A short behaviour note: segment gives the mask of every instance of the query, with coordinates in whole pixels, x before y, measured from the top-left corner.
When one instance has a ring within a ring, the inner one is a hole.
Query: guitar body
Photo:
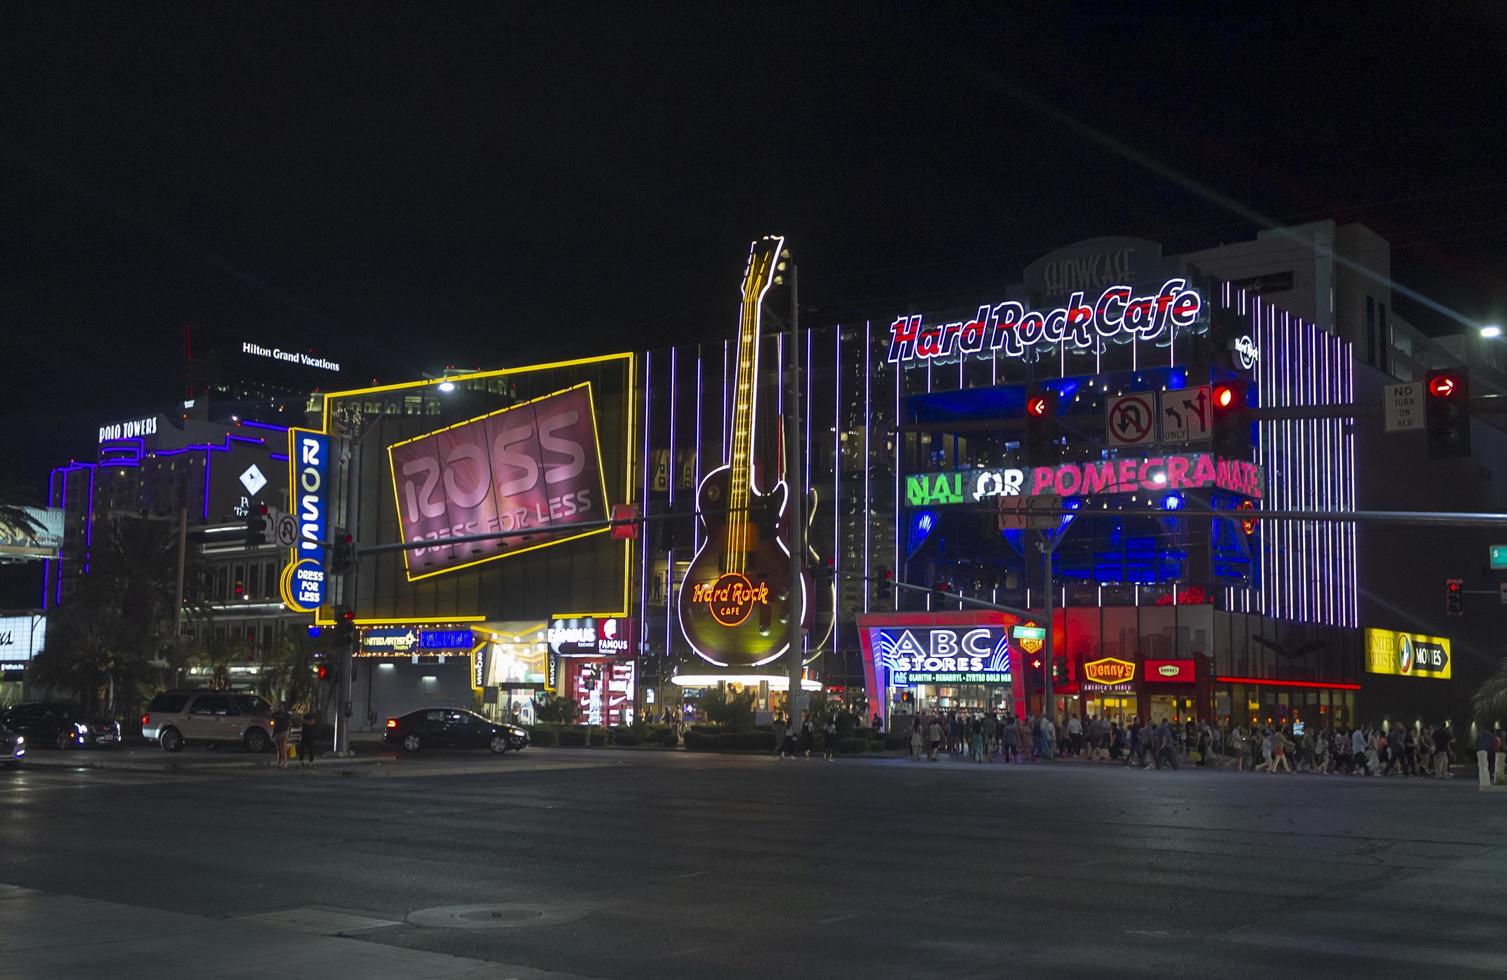
[[[767,493],[746,486],[747,507],[729,512],[729,498],[735,494],[731,466],[723,466],[706,475],[698,489],[697,508],[705,536],[682,581],[678,601],[678,614],[683,634],[702,658],[718,666],[742,668],[764,665],[783,655],[789,647],[789,620],[806,621],[807,587],[803,577],[792,582],[789,551],[783,541],[783,518],[788,489],[782,481]]]

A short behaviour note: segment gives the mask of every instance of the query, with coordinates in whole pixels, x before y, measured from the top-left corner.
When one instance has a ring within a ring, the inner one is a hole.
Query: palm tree
[[[1507,715],[1507,658],[1504,658],[1491,676],[1487,678],[1473,698],[1473,708],[1476,722],[1482,726],[1496,727]]]
[[[315,645],[307,634],[285,629],[279,636],[263,662],[259,691],[271,700],[280,701],[290,709],[314,705],[315,684],[313,678]]]

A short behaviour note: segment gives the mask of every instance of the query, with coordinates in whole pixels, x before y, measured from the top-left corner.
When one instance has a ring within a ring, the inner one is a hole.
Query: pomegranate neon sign
[[[921,314],[898,317],[891,325],[890,363],[937,360],[992,351],[1011,357],[1022,357],[1035,346],[1062,344],[1079,349],[1102,349],[1103,342],[1133,340],[1154,341],[1172,328],[1193,326],[1203,306],[1203,298],[1180,277],[1167,280],[1154,295],[1135,296],[1133,287],[1117,285],[1107,287],[1092,305],[1085,304],[1083,292],[1074,292],[1065,307],[1045,312],[1027,311],[1020,302],[1004,301],[992,307],[980,306],[973,320],[925,326]]]

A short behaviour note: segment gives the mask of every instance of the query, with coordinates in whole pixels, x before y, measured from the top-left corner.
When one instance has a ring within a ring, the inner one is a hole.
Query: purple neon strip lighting
[[[695,450],[693,462],[694,472],[693,483],[694,489],[693,493],[699,493],[702,472],[701,465],[703,444],[702,440],[703,418],[703,369],[704,361],[702,345],[698,345],[696,363],[695,412]],[[700,552],[700,533],[701,521],[696,519],[692,523],[694,552]],[[699,504],[694,496],[692,502],[693,508]]]
[[[863,551],[863,562],[864,590],[863,608],[866,613],[870,611],[871,584],[869,579],[871,556],[871,521],[867,518],[871,488],[871,444],[872,398],[871,372],[872,366],[871,321],[865,322],[864,370],[863,463],[864,496],[861,503],[864,546]]]
[[[89,466],[89,485],[86,515],[85,564],[84,570],[86,574],[90,571],[92,560],[92,528],[95,516],[95,485],[96,467]]]
[[[275,461],[287,462],[289,458],[287,454],[269,453],[269,459]]]
[[[893,440],[893,508],[892,512],[894,533],[893,566],[896,578],[900,576],[901,563],[900,526],[899,514],[900,508],[901,439],[898,435],[901,422],[900,416],[903,370],[897,365],[894,370],[895,380],[895,394],[893,428],[896,434]],[[892,608],[898,611],[898,601],[899,589],[892,589]],[[931,362],[928,360],[927,391],[931,391],[930,380]],[[930,599],[928,593],[928,610],[930,607]]]
[[[669,507],[673,510],[676,485],[678,481],[678,469],[676,457],[676,440],[677,374],[678,348],[672,346],[670,352],[668,424],[668,441],[669,453],[667,481]],[[668,655],[672,647],[672,618],[674,569],[673,550],[666,549],[666,582],[665,650]]]
[[[240,424],[243,426],[248,427],[280,432],[287,432],[289,427],[279,425],[250,420],[242,420]]]
[[[652,461],[650,455],[650,393],[652,385],[652,352],[645,351],[643,382],[644,389],[643,426],[642,480],[641,507],[647,512]],[[641,549],[640,642],[644,650],[648,649],[648,585],[649,563],[648,558],[649,534],[644,530],[640,535]],[[666,611],[668,616],[669,605],[667,600]]]
[[[835,327],[834,381],[834,433],[833,437],[834,457],[833,492],[830,504],[833,520],[832,564],[835,573],[841,572],[841,560],[840,535],[843,522],[840,511],[840,474],[843,463],[842,454],[842,437],[845,431],[841,416],[841,378],[842,374],[841,347],[841,324]],[[834,653],[837,645],[836,625],[834,621],[833,648]],[[842,581],[839,575],[834,574],[833,580],[836,584]],[[835,606],[833,613],[834,619],[839,615]]]

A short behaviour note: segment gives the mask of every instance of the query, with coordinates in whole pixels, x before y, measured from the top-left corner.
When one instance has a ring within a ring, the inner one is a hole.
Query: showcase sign
[[[1192,327],[1204,305],[1201,296],[1182,278],[1167,279],[1155,295],[1136,295],[1133,286],[1111,285],[1091,304],[1085,302],[1085,292],[1073,292],[1065,306],[1047,311],[1027,311],[1020,302],[1008,301],[992,306],[980,306],[973,320],[925,325],[921,314],[898,317],[891,325],[890,363],[923,362],[994,353],[1019,359],[1039,345],[1062,344],[1073,349],[1102,349],[1105,342],[1154,341],[1172,329]]]
[[[1011,664],[1007,626],[893,627],[870,628],[871,648],[877,664],[889,671],[889,684],[949,683],[1008,684],[1011,680]]]
[[[388,447],[401,539],[406,543],[435,542],[403,553],[409,581],[602,532],[609,528],[557,530],[556,526],[607,520],[608,507],[590,383],[575,386]],[[492,540],[447,544],[447,539],[501,531],[536,532]]]
[[[1451,679],[1450,638],[1371,628],[1365,629],[1366,670],[1371,673],[1424,678]]]
[[[44,615],[0,616],[0,664],[18,664],[28,661],[44,648],[47,620]]]
[[[1260,500],[1262,493],[1261,467],[1248,461],[1223,459],[1208,453],[1186,453],[1026,468],[990,468],[937,473],[910,474],[906,478],[906,503],[911,506],[932,506],[976,502],[999,496],[1077,496],[1217,488]]]

